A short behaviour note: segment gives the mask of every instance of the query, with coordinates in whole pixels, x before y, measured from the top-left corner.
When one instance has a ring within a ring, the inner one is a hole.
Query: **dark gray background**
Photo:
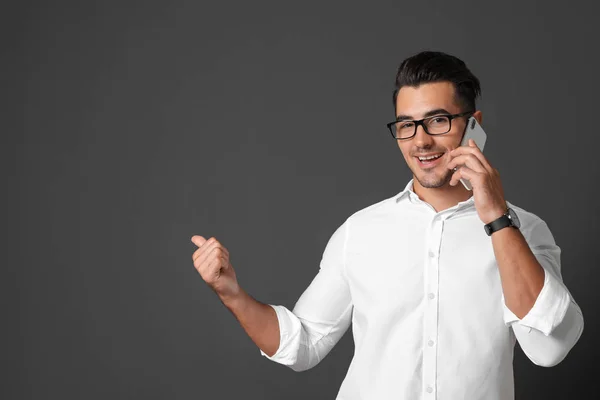
[[[350,331],[323,362],[310,371],[298,373],[265,359],[193,268],[191,235],[215,236],[228,248],[241,285],[258,300],[291,308],[317,272],[321,255],[331,234],[351,213],[399,192],[411,177],[399,150],[384,126],[393,116],[391,97],[396,69],[401,60],[423,49],[442,50],[462,58],[482,82],[483,125],[489,135],[485,153],[500,172],[508,200],[544,218],[562,249],[563,278],[583,310],[586,330],[565,361],[553,368],[536,367],[516,348],[515,370],[517,399],[581,398],[596,385],[598,351],[593,342],[599,333],[595,305],[598,298],[598,145],[597,14],[590,2],[489,3],[477,1],[391,1],[374,4],[283,2],[30,2],[26,9],[6,9],[3,15],[3,146],[5,217],[4,326],[11,334],[2,353],[9,371],[2,379],[2,397],[13,399],[235,399],[334,399],[354,352]]]

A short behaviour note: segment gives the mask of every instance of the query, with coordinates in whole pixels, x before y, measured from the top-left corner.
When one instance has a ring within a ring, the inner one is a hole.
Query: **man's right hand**
[[[235,272],[229,260],[229,252],[222,244],[213,237],[207,240],[203,237],[195,234],[190,240],[199,247],[192,255],[193,262],[196,269],[207,284],[215,291],[222,301],[234,298],[240,293],[240,289]]]
[[[280,335],[278,319],[275,309],[267,304],[260,303],[240,288],[233,268],[230,263],[228,250],[213,237],[207,240],[203,236],[195,235],[190,240],[199,247],[193,254],[192,258],[196,269],[204,280],[217,294],[222,302],[233,314],[254,343],[268,355],[271,356],[275,354],[280,344]]]

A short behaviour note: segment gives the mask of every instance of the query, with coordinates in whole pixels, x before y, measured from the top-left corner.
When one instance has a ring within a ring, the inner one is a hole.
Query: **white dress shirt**
[[[336,399],[341,400],[433,399],[442,400],[505,400],[514,399],[513,352],[516,339],[532,363],[548,367],[559,363],[578,340],[583,330],[583,315],[561,278],[560,251],[546,223],[537,216],[507,202],[521,220],[521,231],[545,272],[544,286],[533,307],[523,319],[516,317],[506,306],[491,239],[486,233],[475,209],[473,197],[439,213],[415,194],[411,179],[405,189],[398,194],[355,212],[333,233],[325,248],[318,273],[291,311],[282,305],[271,305],[276,311],[280,329],[280,347],[271,358],[261,351],[262,356],[298,371],[310,369],[322,360],[352,324],[355,352]]]

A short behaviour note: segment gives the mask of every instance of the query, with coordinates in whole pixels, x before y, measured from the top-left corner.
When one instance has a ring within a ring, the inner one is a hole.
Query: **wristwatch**
[[[520,227],[520,222],[516,213],[511,208],[507,208],[507,210],[502,216],[495,220],[483,226],[487,235],[490,236],[495,232],[504,228],[511,226],[517,229],[521,228]]]

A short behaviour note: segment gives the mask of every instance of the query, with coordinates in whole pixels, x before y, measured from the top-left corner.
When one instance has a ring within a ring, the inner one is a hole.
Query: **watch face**
[[[515,211],[509,208],[508,211],[509,217],[511,220],[514,226],[518,229],[520,228],[520,221]]]
[[[485,231],[488,236],[490,236],[492,232],[491,233],[492,229],[489,225],[485,225],[484,228]]]

